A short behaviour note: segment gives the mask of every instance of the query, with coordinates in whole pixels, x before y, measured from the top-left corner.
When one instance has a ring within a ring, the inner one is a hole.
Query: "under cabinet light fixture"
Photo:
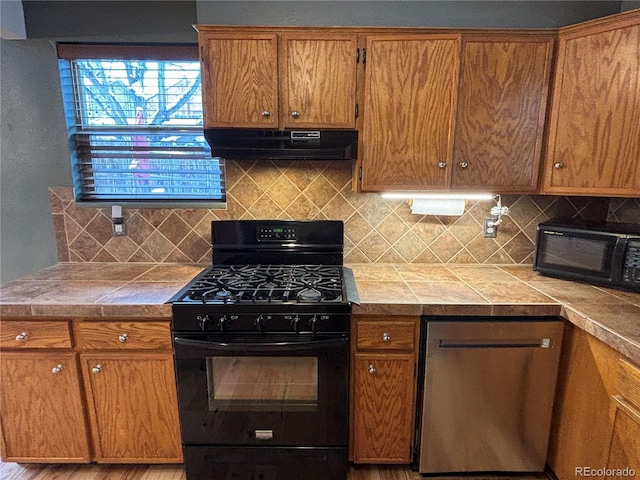
[[[401,192],[390,192],[386,193],[382,193],[381,196],[386,199],[401,199],[399,200],[415,199],[451,200],[472,200],[487,201],[496,199],[496,194],[486,193],[423,193]]]

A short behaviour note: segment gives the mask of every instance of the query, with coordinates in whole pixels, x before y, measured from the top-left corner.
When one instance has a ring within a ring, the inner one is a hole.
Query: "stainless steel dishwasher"
[[[417,418],[415,459],[420,473],[495,472],[542,472],[545,467],[564,322],[552,317],[423,317],[421,328],[421,358],[418,377],[423,381]]]

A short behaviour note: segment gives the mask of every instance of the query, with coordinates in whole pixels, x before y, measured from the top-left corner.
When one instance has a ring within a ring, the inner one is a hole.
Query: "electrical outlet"
[[[125,224],[124,222],[118,223],[113,222],[115,223],[112,223],[112,232],[114,236],[125,236],[126,234],[126,229]]]
[[[483,229],[482,234],[484,238],[496,238],[498,226],[494,224],[496,218],[494,217],[484,218]]]

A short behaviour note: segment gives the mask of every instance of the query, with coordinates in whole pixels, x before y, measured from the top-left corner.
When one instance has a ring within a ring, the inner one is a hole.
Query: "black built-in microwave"
[[[561,220],[549,220],[538,225],[537,229],[536,248],[533,268],[540,273],[551,276],[582,281],[598,285],[640,291],[640,225],[616,223],[597,223],[578,220],[567,221]]]

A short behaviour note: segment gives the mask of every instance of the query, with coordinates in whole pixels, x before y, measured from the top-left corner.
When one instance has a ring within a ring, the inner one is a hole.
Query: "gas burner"
[[[190,284],[183,295],[178,301],[186,303],[196,302],[206,304],[217,304],[286,303],[342,303],[342,270],[340,266],[306,265],[242,265],[240,266],[213,266],[206,270]]]
[[[311,287],[307,287],[297,293],[297,298],[299,302],[320,302],[323,296],[321,292],[316,289]]]

